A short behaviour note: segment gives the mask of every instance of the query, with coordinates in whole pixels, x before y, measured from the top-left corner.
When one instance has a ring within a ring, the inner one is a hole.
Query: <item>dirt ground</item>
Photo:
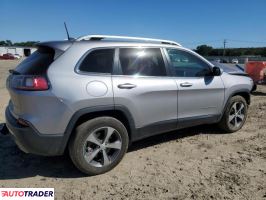
[[[266,86],[259,86],[257,91],[253,94],[246,125],[239,131],[232,134],[226,134],[220,131],[214,126],[201,126],[177,131],[149,138],[132,145],[122,161],[115,169],[103,175],[91,177],[86,177],[75,168],[67,156],[55,157],[42,157],[23,153],[16,146],[9,136],[0,135],[0,187],[51,187],[55,188],[56,199],[266,199]],[[18,61],[0,61],[0,122],[4,122],[4,110],[9,98],[5,86],[5,80],[8,74],[7,70],[13,68]]]

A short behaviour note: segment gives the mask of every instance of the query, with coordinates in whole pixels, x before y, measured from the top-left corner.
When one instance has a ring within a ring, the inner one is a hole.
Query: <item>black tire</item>
[[[68,147],[70,156],[75,166],[81,171],[86,174],[91,175],[96,175],[104,173],[112,169],[120,162],[127,151],[129,139],[128,138],[128,134],[127,130],[123,124],[115,118],[109,117],[98,117],[85,122],[80,125],[76,128],[73,136],[71,139]],[[102,127],[110,127],[114,129],[120,136],[121,142],[121,147],[120,152],[118,152],[113,161],[109,164],[107,166],[97,167],[90,165],[86,160],[84,156],[84,147],[86,140],[92,132],[101,128]]]
[[[223,130],[228,133],[232,133],[237,131],[240,130],[245,123],[247,117],[247,113],[248,107],[246,100],[241,96],[237,95],[230,98],[227,104],[222,118],[218,124],[219,127]],[[241,123],[237,127],[232,125],[229,121],[229,116],[233,105],[238,102],[243,104],[244,106],[244,117]]]

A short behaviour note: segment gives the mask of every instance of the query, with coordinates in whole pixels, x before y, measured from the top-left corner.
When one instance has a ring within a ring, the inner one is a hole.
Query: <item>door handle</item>
[[[180,86],[183,87],[190,87],[194,84],[187,82],[183,83],[181,83]]]
[[[129,83],[125,83],[123,84],[119,84],[117,87],[121,89],[131,89],[136,87],[136,85]]]

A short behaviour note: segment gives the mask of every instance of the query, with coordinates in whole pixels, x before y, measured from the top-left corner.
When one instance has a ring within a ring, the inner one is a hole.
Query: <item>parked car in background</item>
[[[16,59],[14,55],[10,53],[5,53],[7,54],[2,54],[4,55],[0,56],[0,59],[7,60],[12,60]]]
[[[221,63],[229,63],[229,60],[225,59],[223,59],[222,58]]]
[[[215,62],[220,63],[221,61],[221,59],[217,58],[218,59],[214,59],[213,62]]]
[[[234,64],[238,64],[238,59],[234,58],[234,60],[233,58],[231,62]]]
[[[89,35],[70,41],[43,42],[38,44],[38,50],[17,66],[11,73],[7,79],[6,85],[11,99],[6,109],[6,125],[18,146],[25,152],[43,155],[61,155],[68,149],[71,159],[78,169],[90,175],[100,174],[108,171],[115,167],[122,159],[131,143],[150,136],[182,128],[203,124],[212,124],[217,123],[220,128],[229,133],[235,132],[242,128],[246,120],[250,101],[250,92],[253,86],[253,80],[243,73],[228,73],[191,50],[184,47],[174,41],[160,40],[156,39],[98,35]]]
[[[20,59],[22,57],[18,54],[14,54],[14,56],[16,59]]]

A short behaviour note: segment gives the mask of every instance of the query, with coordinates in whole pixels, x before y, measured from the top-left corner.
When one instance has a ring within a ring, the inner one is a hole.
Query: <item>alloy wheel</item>
[[[245,118],[246,110],[243,102],[235,102],[231,107],[229,114],[229,116],[228,120],[229,124],[235,128],[236,128],[240,127],[243,123]]]
[[[122,147],[122,140],[120,135],[118,131],[115,129],[111,127],[102,127],[93,131],[88,137],[85,141],[85,143],[83,149],[83,156],[87,163],[94,167],[104,167],[109,165],[116,159],[120,152]]]

